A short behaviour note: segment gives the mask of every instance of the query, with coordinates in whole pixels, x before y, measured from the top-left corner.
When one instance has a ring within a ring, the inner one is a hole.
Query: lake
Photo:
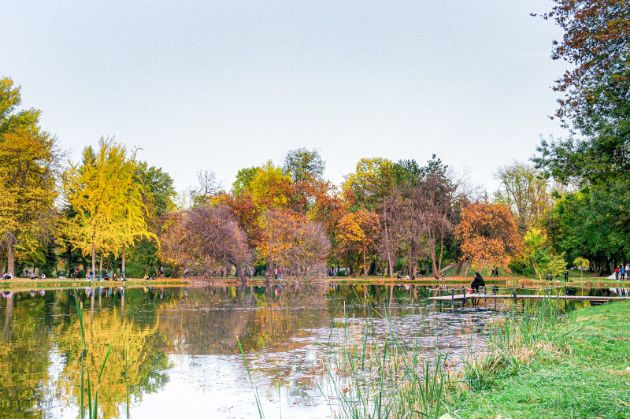
[[[146,418],[203,417],[245,418],[258,416],[254,388],[258,393],[266,417],[331,417],[339,408],[327,392],[331,377],[326,373],[325,362],[341,345],[360,344],[366,330],[371,338],[382,340],[387,334],[417,347],[430,358],[438,348],[456,362],[468,353],[483,347],[485,327],[498,312],[483,308],[453,308],[428,302],[429,289],[415,286],[308,284],[288,284],[284,286],[224,286],[181,288],[113,288],[3,293],[0,303],[0,417],[31,417],[74,418],[78,416],[82,343],[75,298],[82,303],[91,374],[95,377],[109,347],[110,351],[99,389],[99,409],[102,417],[126,417],[128,408],[131,417]]]

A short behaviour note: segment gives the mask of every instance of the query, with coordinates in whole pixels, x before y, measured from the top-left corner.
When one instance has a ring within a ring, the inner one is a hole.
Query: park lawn
[[[515,417],[591,417],[630,418],[630,302],[618,302],[582,309],[572,313],[570,321],[561,323],[559,327],[569,334],[569,354],[539,355],[526,366],[521,367],[514,376],[497,376],[489,388],[459,392],[450,402],[450,415],[457,417],[476,418]]]

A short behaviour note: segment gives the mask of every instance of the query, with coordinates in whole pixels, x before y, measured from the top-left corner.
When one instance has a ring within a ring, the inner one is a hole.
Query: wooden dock
[[[513,294],[483,294],[475,293],[457,294],[429,297],[429,300],[446,302],[453,301],[465,301],[470,299],[503,300],[559,300],[604,302],[611,301],[630,300],[630,296],[587,296],[565,295],[553,295]]]

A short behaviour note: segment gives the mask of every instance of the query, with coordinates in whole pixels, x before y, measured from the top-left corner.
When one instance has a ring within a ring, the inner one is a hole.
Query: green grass
[[[455,417],[579,417],[630,418],[630,303],[618,302],[579,310],[571,314],[569,320],[552,326],[545,331],[547,336],[540,335],[540,342],[550,343],[555,350],[537,350],[517,368],[501,368],[491,373],[491,379],[479,386],[472,382],[471,390],[456,392],[450,396],[448,412]]]

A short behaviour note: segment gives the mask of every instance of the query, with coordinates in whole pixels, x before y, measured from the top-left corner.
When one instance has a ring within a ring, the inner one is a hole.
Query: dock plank
[[[507,299],[511,300],[515,298],[518,300],[542,300],[546,299],[557,300],[592,301],[607,301],[630,300],[630,296],[586,296],[564,295],[540,295],[518,294],[515,296],[512,294],[479,294],[474,293],[470,294],[465,294],[448,295],[429,297],[429,300],[438,301],[459,301],[467,299],[485,299],[500,300]]]

